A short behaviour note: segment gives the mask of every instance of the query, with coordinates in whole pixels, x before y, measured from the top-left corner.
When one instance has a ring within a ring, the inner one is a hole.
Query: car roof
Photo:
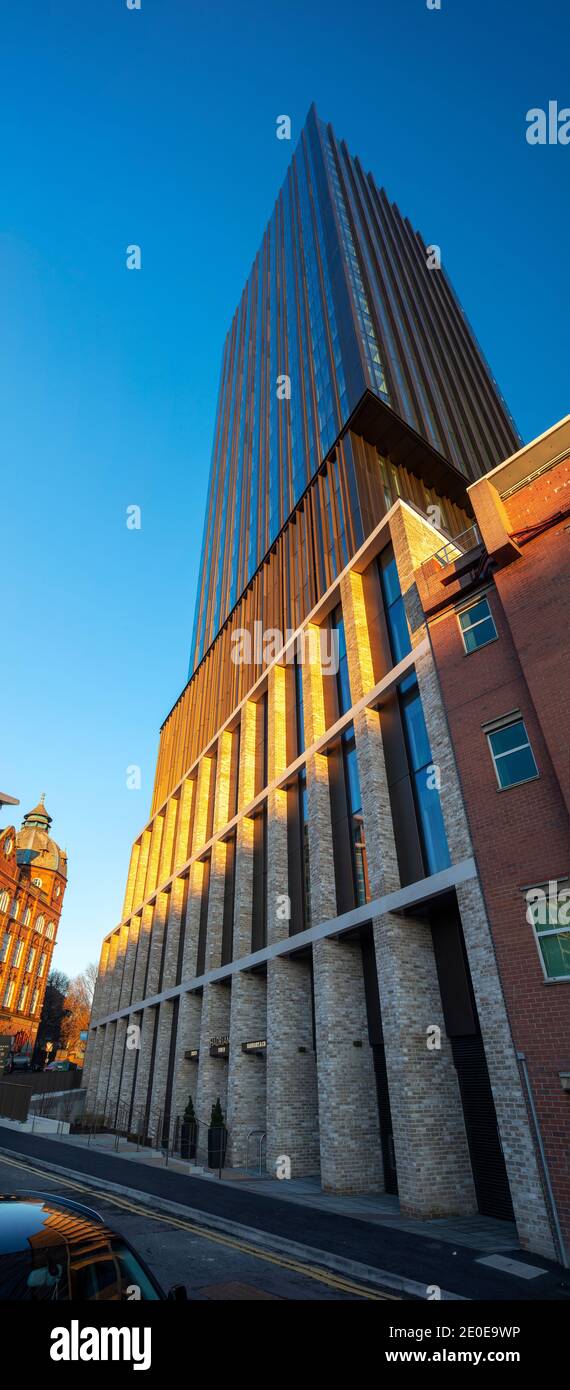
[[[99,1237],[107,1233],[113,1235],[98,1212],[71,1199],[63,1198],[45,1192],[29,1190],[11,1194],[0,1194],[0,1252],[6,1254],[16,1249],[20,1249],[30,1233],[38,1234],[38,1208],[42,1208],[45,1219],[42,1229],[44,1237],[51,1237],[54,1243],[73,1241],[90,1234]],[[9,1221],[4,1219],[8,1209],[10,1214]]]

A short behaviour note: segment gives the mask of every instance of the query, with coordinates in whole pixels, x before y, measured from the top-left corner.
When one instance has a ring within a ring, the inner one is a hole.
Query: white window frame
[[[21,938],[16,943],[12,965],[13,968],[17,968],[19,965],[22,957],[24,944]]]
[[[47,939],[51,940],[54,938],[55,930],[55,926],[53,922],[49,922],[46,928],[45,935]]]
[[[34,964],[36,952],[36,947],[30,947],[24,973],[28,974],[32,972]]]
[[[25,1008],[26,1000],[29,986],[25,983],[21,988],[17,1006],[17,1012],[24,1012]]]
[[[10,980],[7,985],[4,993],[3,1002],[3,1008],[11,1008],[15,988],[15,984],[14,980]]]
[[[34,930],[40,934],[44,933],[43,932],[45,920],[44,914],[42,912],[37,918],[34,926]]]
[[[10,898],[9,894],[7,890],[3,890],[0,894],[0,911],[5,912],[7,911],[10,902]]]
[[[459,629],[463,643],[464,651],[465,655],[474,655],[476,651],[484,649],[483,647],[498,639],[498,633],[494,617],[488,597],[486,593],[480,595],[475,599],[471,600],[468,604],[463,605],[456,611],[456,615]],[[475,627],[486,621],[490,618],[493,626],[494,635],[479,647],[469,650],[465,641],[465,630],[462,628],[460,619],[473,608],[484,601],[487,604],[488,612],[488,617],[477,619],[474,623],[470,624],[467,631],[471,631]]]
[[[498,788],[502,792],[507,791],[537,779],[540,775],[538,766],[522,713],[518,710],[482,726],[486,737],[495,772]],[[528,777],[515,782],[510,782],[507,787],[501,784],[498,770],[497,761],[529,747],[536,771]],[[522,724],[526,737],[526,742],[509,749],[502,753],[495,754],[492,746],[491,739],[494,734],[517,723]]]
[[[37,1012],[37,1008],[40,992],[39,988],[36,986],[33,991],[30,1012],[33,1016]]]
[[[0,951],[0,964],[5,964],[8,960],[10,953],[12,939],[12,935],[8,930],[4,934]]]
[[[563,983],[570,984],[570,974],[558,976],[550,975],[547,970],[540,944],[540,940],[548,936],[559,935],[566,933],[570,934],[570,923],[566,926],[558,924],[545,928],[539,932],[536,926],[527,897],[527,911],[526,918],[532,929],[545,983]],[[544,882],[538,884],[534,884],[529,888],[525,890],[526,894],[532,891],[543,890],[548,899],[548,895],[550,887],[550,882]],[[568,878],[550,881],[555,883],[557,890],[561,887],[570,888],[570,882]]]
[[[43,952],[40,957],[38,969],[37,974],[37,979],[43,978],[47,957],[47,953]]]

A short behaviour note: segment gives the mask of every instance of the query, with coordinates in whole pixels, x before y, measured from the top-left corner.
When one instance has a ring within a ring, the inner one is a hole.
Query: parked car
[[[16,1054],[10,1058],[5,1068],[5,1072],[9,1074],[15,1071],[31,1071],[31,1059],[28,1055],[23,1056]]]
[[[111,1230],[96,1211],[69,1199],[40,1192],[25,1192],[12,1195],[0,1195],[0,1300],[55,1301],[112,1301],[188,1299],[184,1285],[175,1285],[166,1293],[148,1267],[125,1238]]]
[[[52,1061],[45,1065],[44,1071],[75,1071],[79,1069],[76,1063],[66,1059],[58,1061]]]

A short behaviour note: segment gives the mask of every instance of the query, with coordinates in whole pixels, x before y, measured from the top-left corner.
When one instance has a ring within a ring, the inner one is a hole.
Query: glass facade
[[[411,674],[399,683],[398,694],[417,818],[426,872],[430,874],[445,869],[451,863],[441,807],[438,770],[434,767],[416,674]],[[379,558],[379,570],[392,657],[396,665],[411,650],[411,643],[404,602],[392,547],[387,547]]]
[[[478,476],[517,448],[520,439],[443,270],[427,271],[423,242],[312,107],[310,111],[229,330],[223,354],[191,656],[191,673],[201,660],[365,393],[371,392],[471,479]]]

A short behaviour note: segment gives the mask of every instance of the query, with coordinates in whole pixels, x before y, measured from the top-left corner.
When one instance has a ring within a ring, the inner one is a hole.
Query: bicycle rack
[[[249,1131],[247,1136],[246,1149],[246,1171],[249,1171],[249,1156],[250,1140],[257,1137],[258,1143],[258,1154],[259,1176],[262,1176],[264,1171],[263,1162],[263,1146],[266,1141],[266,1132],[258,1128]]]

